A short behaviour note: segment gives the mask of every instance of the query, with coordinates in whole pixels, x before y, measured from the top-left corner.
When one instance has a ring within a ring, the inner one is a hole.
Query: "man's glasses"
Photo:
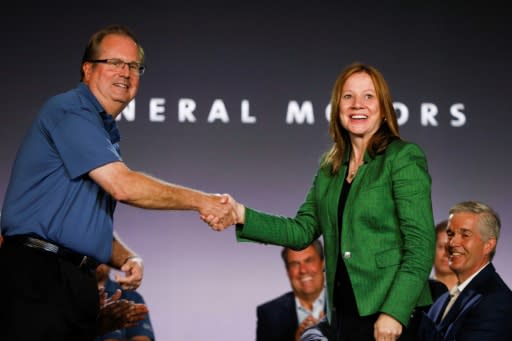
[[[87,62],[94,63],[101,63],[106,64],[110,66],[114,69],[117,70],[121,70],[126,64],[131,72],[139,76],[143,75],[145,71],[145,65],[135,62],[126,62],[120,59],[114,58],[110,59],[88,60],[87,61]]]

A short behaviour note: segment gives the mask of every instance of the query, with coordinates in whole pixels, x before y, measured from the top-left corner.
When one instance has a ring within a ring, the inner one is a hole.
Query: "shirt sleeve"
[[[68,114],[51,132],[51,137],[68,173],[72,179],[76,178],[99,166],[113,162],[122,160],[119,152],[118,145],[111,142],[109,135],[100,122],[93,122],[81,116],[73,114]]]

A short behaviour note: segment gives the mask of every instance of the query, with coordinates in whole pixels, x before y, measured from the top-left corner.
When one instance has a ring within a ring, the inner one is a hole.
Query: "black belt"
[[[12,243],[48,252],[54,254],[63,259],[75,265],[79,268],[83,268],[89,270],[95,270],[100,263],[92,257],[81,255],[69,249],[38,238],[30,235],[16,235],[14,236],[5,236],[4,241],[5,245]]]

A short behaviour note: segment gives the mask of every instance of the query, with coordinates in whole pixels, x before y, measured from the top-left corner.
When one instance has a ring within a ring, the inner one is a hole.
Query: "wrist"
[[[141,256],[136,255],[133,255],[126,257],[122,264],[123,265],[125,265],[128,261],[132,260],[140,263],[143,264],[143,260]]]
[[[245,206],[241,204],[238,203],[236,206],[236,211],[237,219],[236,224],[244,224],[245,220]]]

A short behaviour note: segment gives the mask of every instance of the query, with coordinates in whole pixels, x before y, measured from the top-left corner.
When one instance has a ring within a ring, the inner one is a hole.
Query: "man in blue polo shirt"
[[[232,209],[225,196],[214,195],[164,182],[128,168],[121,158],[119,143],[120,138],[115,119],[136,95],[140,78],[144,71],[144,52],[134,35],[124,26],[109,26],[94,33],[85,49],[81,65],[81,82],[76,88],[53,97],[44,104],[18,150],[3,205],[0,225],[4,239],[0,252],[0,267],[2,274],[0,289],[3,295],[0,311],[1,341],[22,340],[79,340],[90,341],[94,338],[99,302],[94,271],[98,263],[106,263],[127,273],[127,278],[120,280],[124,288],[135,289],[142,278],[142,261],[113,234],[113,214],[117,201],[147,209],[196,210],[203,216],[213,217],[219,224],[230,225],[235,221]]]

